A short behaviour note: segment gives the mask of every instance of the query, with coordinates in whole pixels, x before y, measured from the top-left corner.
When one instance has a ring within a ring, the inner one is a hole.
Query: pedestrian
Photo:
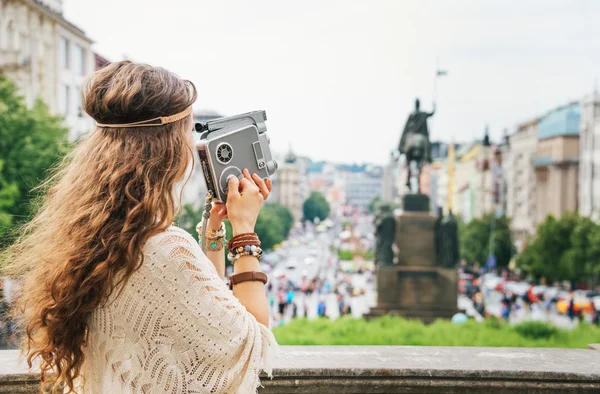
[[[318,308],[317,312],[319,317],[325,317],[326,311],[326,305],[325,301],[323,297],[321,297],[318,304]]]
[[[575,304],[574,293],[571,289],[569,292],[568,309],[567,311],[569,319],[573,322],[574,322],[576,316]]]
[[[283,287],[280,287],[277,294],[278,300],[279,324],[282,325],[284,320],[284,317],[286,309],[287,301],[287,293]]]
[[[501,303],[501,316],[503,320],[508,321],[510,316],[510,310],[511,312],[510,303],[505,299],[503,299]]]
[[[596,307],[594,302],[592,301],[590,301],[591,310],[590,315],[591,313],[591,323],[597,326],[600,325],[600,314]]]

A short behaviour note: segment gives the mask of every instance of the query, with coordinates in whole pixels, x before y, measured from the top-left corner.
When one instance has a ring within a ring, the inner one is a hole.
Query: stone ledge
[[[553,349],[449,347],[355,346],[323,346],[297,347],[283,346],[275,364],[273,381],[264,376],[262,382],[264,386],[259,392],[268,394],[307,393],[435,393],[467,394],[484,392],[488,394],[545,393],[600,393],[600,352],[583,349]],[[17,351],[0,351],[0,393],[37,393],[37,377],[27,372],[23,362],[19,360]]]

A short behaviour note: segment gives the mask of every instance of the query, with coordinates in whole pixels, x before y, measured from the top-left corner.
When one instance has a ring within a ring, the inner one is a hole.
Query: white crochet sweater
[[[257,321],[238,300],[219,277],[213,264],[203,253],[191,235],[173,225],[166,231],[149,239],[143,250],[144,260],[142,267],[130,277],[122,292],[114,291],[107,305],[93,313],[89,327],[89,341],[84,350],[85,356],[79,390],[85,394],[140,393],[255,393],[260,384],[258,376],[261,369],[271,375],[270,357],[277,346],[271,331]]]

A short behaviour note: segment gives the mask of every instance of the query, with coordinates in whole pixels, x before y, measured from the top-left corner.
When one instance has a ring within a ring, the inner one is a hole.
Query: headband
[[[142,127],[149,127],[160,126],[178,121],[188,116],[192,113],[192,106],[190,106],[182,112],[170,116],[162,117],[158,117],[146,120],[129,123],[121,124],[106,124],[96,123],[97,127],[123,128]]]

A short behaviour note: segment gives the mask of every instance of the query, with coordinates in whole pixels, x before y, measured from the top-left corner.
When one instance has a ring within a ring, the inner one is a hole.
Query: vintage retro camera
[[[247,168],[251,174],[255,173],[264,179],[269,178],[276,171],[278,164],[272,157],[269,144],[269,138],[266,133],[266,111],[255,111],[249,113],[216,119],[203,123],[195,123],[195,130],[201,134],[200,139],[196,146],[199,153],[201,166],[208,190],[212,192],[213,198],[219,201],[225,202],[227,197],[226,193],[228,182],[228,178],[232,175],[242,179],[242,169]]]

